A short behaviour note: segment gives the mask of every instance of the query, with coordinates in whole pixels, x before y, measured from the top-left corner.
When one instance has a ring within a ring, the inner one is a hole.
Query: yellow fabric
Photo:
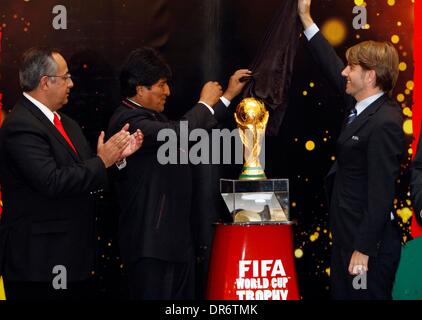
[[[6,297],[4,289],[3,280],[1,276],[0,277],[0,300],[6,300]]]

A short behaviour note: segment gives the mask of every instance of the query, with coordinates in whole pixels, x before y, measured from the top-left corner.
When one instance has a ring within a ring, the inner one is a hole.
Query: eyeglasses
[[[73,79],[72,78],[71,74],[68,73],[64,75],[44,75],[50,78],[60,78],[65,81],[69,80]]]

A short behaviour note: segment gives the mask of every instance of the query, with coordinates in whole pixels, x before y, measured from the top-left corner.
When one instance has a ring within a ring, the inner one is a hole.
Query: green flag
[[[422,300],[422,237],[418,237],[406,243],[402,248],[400,263],[396,275],[396,277],[393,289],[393,300]]]

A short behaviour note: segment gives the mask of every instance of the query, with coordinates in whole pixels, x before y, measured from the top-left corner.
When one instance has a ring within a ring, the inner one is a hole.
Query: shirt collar
[[[149,109],[138,103],[133,100],[129,99],[130,98],[125,98],[123,101],[123,103],[130,106],[131,108],[135,109],[139,109],[145,110],[156,115],[157,115],[161,114],[157,112],[157,111]]]
[[[131,102],[131,103],[136,105],[137,106],[144,108],[142,105],[128,98],[126,99]]]
[[[48,119],[53,125],[54,123],[54,114],[57,114],[60,120],[60,115],[56,112],[53,113],[49,108],[42,103],[25,92],[23,92],[23,95],[39,109]]]
[[[367,107],[384,94],[384,92],[380,92],[380,93],[370,96],[365,99],[358,102],[355,107],[357,111],[357,115],[358,115],[364,111]]]

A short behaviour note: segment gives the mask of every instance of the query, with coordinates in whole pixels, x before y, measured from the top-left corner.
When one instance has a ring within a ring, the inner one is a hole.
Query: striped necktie
[[[352,108],[346,120],[346,126],[348,126],[356,119],[357,115],[357,111],[355,107],[353,108]]]

